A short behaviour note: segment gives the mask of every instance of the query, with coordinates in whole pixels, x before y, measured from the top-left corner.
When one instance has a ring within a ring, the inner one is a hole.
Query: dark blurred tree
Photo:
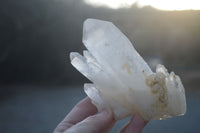
[[[147,57],[156,56],[162,59],[164,64],[167,64],[170,68],[177,67],[181,69],[199,67],[200,65],[199,59],[200,57],[199,49],[200,39],[199,35],[200,33],[200,11],[160,11],[151,7],[139,8],[134,4],[131,8],[115,10],[101,7],[97,8],[87,5],[81,0],[20,0],[16,1],[12,0],[1,0],[0,5],[0,84],[10,84],[14,83],[27,84],[73,84],[88,81],[71,66],[69,59],[69,52],[74,51],[81,52],[85,49],[82,43],[82,23],[87,18],[96,18],[111,21],[125,33],[129,39],[133,42],[134,46],[142,56]]]

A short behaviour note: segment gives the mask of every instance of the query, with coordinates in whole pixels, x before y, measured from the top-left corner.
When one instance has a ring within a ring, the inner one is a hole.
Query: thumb
[[[89,117],[73,126],[64,133],[100,133],[108,131],[111,129],[115,122],[115,119],[114,118],[111,110],[103,110],[103,111],[95,115]]]

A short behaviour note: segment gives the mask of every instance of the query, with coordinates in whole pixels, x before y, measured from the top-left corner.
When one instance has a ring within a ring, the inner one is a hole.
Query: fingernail
[[[147,121],[146,121],[138,114],[137,113],[135,119],[134,117],[135,121],[138,121],[142,123],[147,124],[149,122]]]
[[[142,118],[137,114],[135,114],[135,115],[131,120],[130,125],[133,127],[137,127],[141,125],[143,125],[144,122]]]
[[[110,109],[105,109],[101,112],[99,113],[103,115],[109,116],[113,113],[112,112]]]
[[[135,121],[139,123],[145,122],[144,121],[137,113],[134,118],[134,122]]]

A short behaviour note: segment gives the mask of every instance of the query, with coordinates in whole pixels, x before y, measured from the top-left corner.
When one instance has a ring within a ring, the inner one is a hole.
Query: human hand
[[[98,113],[96,112],[98,112],[95,106],[93,105],[88,97],[86,97],[86,98],[79,102],[64,119],[56,128],[54,131],[54,133],[108,133],[110,130],[114,125],[116,121],[114,118],[114,117],[111,110],[103,110],[102,112]],[[140,118],[139,115],[136,115],[132,117],[131,121],[122,128],[118,133],[141,133],[143,128],[147,123]]]

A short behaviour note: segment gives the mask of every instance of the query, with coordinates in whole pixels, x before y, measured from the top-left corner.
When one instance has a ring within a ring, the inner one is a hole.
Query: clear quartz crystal
[[[140,114],[145,120],[156,119],[165,119],[175,115],[183,115],[186,111],[186,102],[184,88],[179,77],[172,72],[169,74],[166,68],[162,65],[158,65],[155,74],[150,68],[140,55],[138,53],[125,35],[114,25],[111,22],[94,19],[88,19],[84,22],[83,29],[83,42],[87,49],[83,51],[83,56],[75,52],[70,53],[71,64],[86,77],[94,83],[92,84],[85,84],[84,89],[86,93],[90,98],[99,111],[108,108],[112,109],[116,119],[122,119],[128,116],[133,115],[136,113]]]

